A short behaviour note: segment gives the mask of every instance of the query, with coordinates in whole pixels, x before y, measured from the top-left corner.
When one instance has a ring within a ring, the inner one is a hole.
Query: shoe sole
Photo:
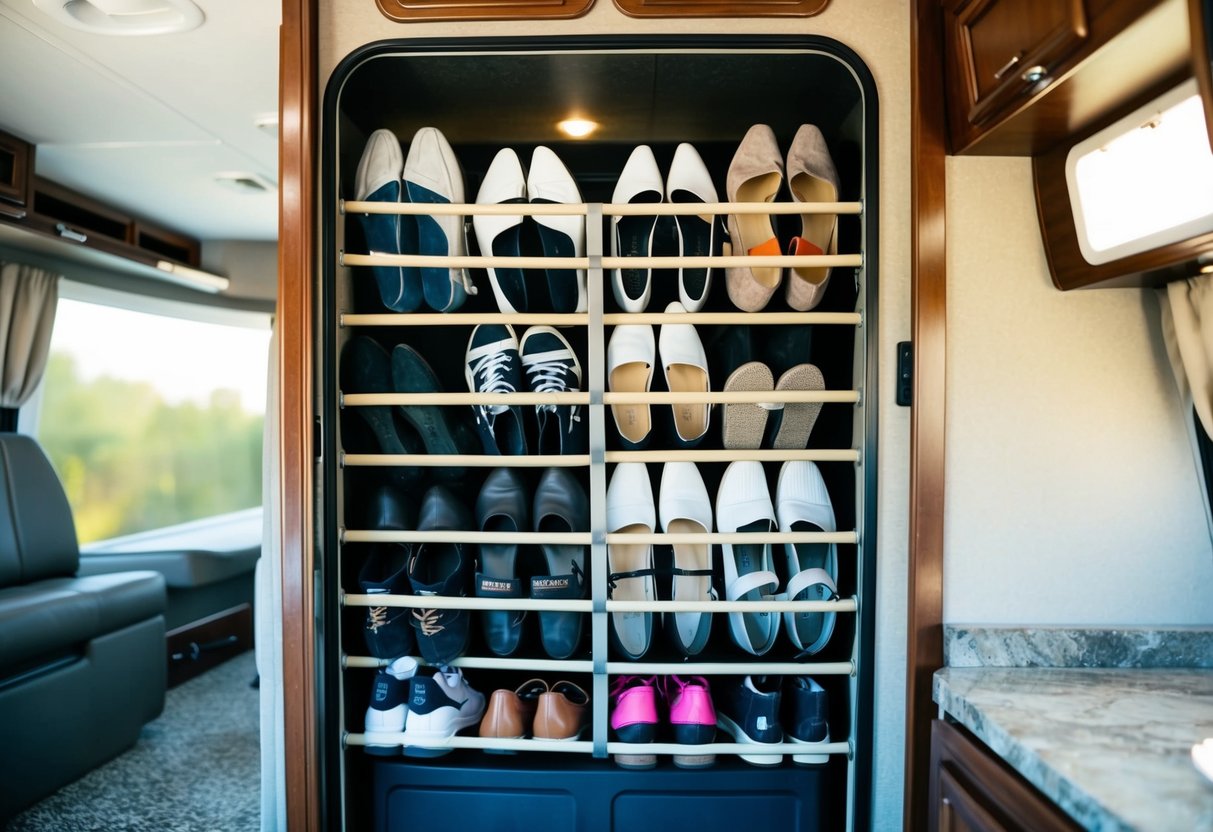
[[[428,757],[442,756],[449,753],[454,749],[447,747],[439,747],[443,743],[452,738],[461,730],[478,724],[483,714],[483,709],[474,716],[470,714],[463,718],[453,720],[446,729],[429,731],[408,730],[407,725],[403,737],[403,752],[405,756]]]
[[[802,766],[819,766],[827,764],[829,760],[829,754],[821,753],[823,754],[792,754],[792,760],[794,764]],[[809,747],[827,745],[830,741],[828,736],[822,740],[818,741],[808,741],[800,740],[790,735],[786,735],[786,741],[800,745]]]
[[[723,448],[731,450],[752,450],[760,448],[768,416],[768,410],[759,404],[749,403],[725,404],[722,427]],[[724,387],[725,392],[742,391],[746,392],[763,391],[774,391],[774,381],[772,373],[766,365],[755,361],[742,365],[729,376]]]
[[[717,717],[717,727],[729,734],[738,743],[757,745],[776,745],[779,743],[760,743],[749,737],[739,725],[726,715],[718,712]],[[782,764],[782,755],[748,755],[743,753],[739,755],[740,759],[752,765],[763,767],[774,767]]]
[[[655,768],[657,763],[657,754],[620,754],[616,753],[613,757],[615,763],[621,768],[632,770],[643,770]]]
[[[799,402],[784,404],[778,430],[772,442],[772,449],[789,450],[802,450],[807,446],[809,437],[822,408],[822,402]],[[825,389],[824,378],[819,368],[811,364],[801,364],[790,369],[781,376],[775,388],[776,391],[820,391]]]

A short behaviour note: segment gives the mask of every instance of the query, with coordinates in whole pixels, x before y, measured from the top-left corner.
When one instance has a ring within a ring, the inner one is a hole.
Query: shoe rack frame
[[[849,735],[811,751],[847,757],[847,828],[865,828],[871,764],[873,615],[869,605],[875,589],[876,329],[876,145],[874,85],[859,59],[839,44],[819,38],[682,38],[678,48],[743,49],[794,48],[833,55],[851,66],[865,98],[862,200],[830,203],[563,204],[445,205],[346,201],[339,198],[336,118],[326,120],[323,159],[322,308],[326,377],[318,380],[323,418],[318,430],[323,501],[319,540],[328,573],[338,577],[345,543],[556,543],[588,546],[589,599],[555,601],[345,593],[336,577],[316,582],[325,594],[318,608],[324,611],[321,694],[326,721],[320,743],[344,781],[342,754],[366,744],[364,734],[344,730],[347,707],[360,714],[366,703],[345,701],[342,673],[369,673],[390,661],[341,651],[342,609],[376,606],[470,610],[570,611],[589,615],[591,659],[563,660],[467,655],[451,663],[465,669],[592,675],[590,739],[564,742],[452,736],[440,748],[563,753],[605,758],[613,754],[685,754],[689,746],[667,743],[618,743],[609,739],[609,680],[616,675],[781,675],[844,676],[848,678]],[[826,533],[612,534],[606,527],[606,465],[623,462],[725,463],[740,460],[850,463],[855,466],[855,528]],[[673,323],[702,325],[801,325],[854,327],[856,332],[851,390],[679,393],[625,393],[606,390],[606,326]],[[336,371],[338,350],[352,331],[371,333],[385,327],[469,327],[485,323],[586,327],[588,351],[583,360],[585,390],[575,393],[488,393],[366,394],[341,391]],[[340,469],[453,465],[463,467],[588,467],[591,529],[567,534],[460,531],[376,531],[345,526]],[[633,602],[608,599],[608,547],[617,541],[638,544],[832,543],[854,545],[858,593],[832,601]],[[589,454],[511,456],[347,453],[340,447],[338,420],[360,406],[580,404],[588,415]],[[856,617],[849,661],[767,661],[760,658],[705,662],[615,661],[608,657],[609,616],[616,612],[773,612],[827,612]],[[853,406],[852,447],[797,450],[607,450],[608,409],[615,404],[794,402],[842,403]],[[356,313],[341,307],[335,282],[361,277],[349,269],[377,265],[479,269],[491,267],[582,269],[586,271],[589,308],[586,313]],[[831,266],[834,280],[855,279],[857,308],[849,312],[767,312],[625,313],[605,311],[609,270],[617,268],[715,268],[720,281],[726,266]],[[813,256],[612,257],[606,251],[602,220],[615,216],[743,213],[856,215],[861,223],[861,251]],[[539,257],[382,255],[342,250],[346,217],[363,214],[586,216],[585,257]],[[771,745],[717,742],[693,748],[697,754],[804,755],[807,746],[788,742]],[[506,51],[537,43],[558,53],[578,47],[558,40],[497,39],[457,44],[471,54],[489,48]],[[347,59],[343,68],[373,54],[451,49],[449,40],[373,45]],[[668,46],[671,38],[632,38],[625,43],[648,40]],[[341,786],[330,783],[329,796],[340,801]],[[487,697],[491,691],[470,680]]]

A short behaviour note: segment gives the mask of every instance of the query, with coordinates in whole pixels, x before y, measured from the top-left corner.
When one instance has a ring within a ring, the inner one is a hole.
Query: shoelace
[[[472,367],[473,375],[481,379],[480,392],[493,393],[512,393],[516,390],[505,378],[504,373],[509,367],[511,357],[508,352],[502,351],[484,356],[475,362]]]
[[[546,392],[565,392],[572,389],[565,379],[569,374],[569,367],[562,361],[558,359],[547,361],[536,362],[525,366],[529,384],[533,392],[541,393]],[[536,410],[554,413],[557,406],[553,404],[536,405]],[[573,421],[579,421],[579,406],[571,406],[570,414]]]
[[[423,635],[431,637],[436,635],[446,628],[439,622],[442,617],[442,611],[437,609],[419,609],[413,611],[413,616],[417,621]]]
[[[373,607],[369,608],[369,615],[368,628],[372,631],[376,631],[381,627],[387,624],[388,607],[385,606],[381,607]]]

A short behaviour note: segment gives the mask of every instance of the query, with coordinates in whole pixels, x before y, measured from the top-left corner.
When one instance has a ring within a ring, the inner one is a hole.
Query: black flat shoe
[[[349,341],[342,352],[342,367],[343,389],[351,393],[396,393],[393,383],[391,360],[385,349],[375,340],[367,336],[357,336]],[[415,434],[397,423],[391,406],[381,405],[350,408],[364,423],[374,436],[380,453],[392,455],[414,454],[423,452],[423,447]],[[393,482],[412,492],[419,493],[423,487],[425,474],[421,468],[409,465],[389,469]]]
[[[453,455],[474,453],[471,442],[449,407],[431,405],[409,405],[400,407],[398,412],[418,433],[427,454]],[[408,345],[400,344],[394,348],[391,359],[391,375],[395,393],[428,393],[443,392],[435,373],[418,352]],[[447,482],[463,479],[464,468],[449,466],[435,469],[435,476]]]
[[[529,493],[522,475],[517,469],[501,468],[492,472],[486,480],[477,499],[475,510],[478,528],[482,531],[515,533],[530,529]],[[518,545],[510,543],[500,544],[480,544],[479,549],[479,569],[475,576],[475,595],[479,597],[502,598],[524,598],[522,582],[517,573]],[[525,611],[509,610],[485,610],[480,615],[486,642],[496,656],[509,656],[515,652],[522,636]]]
[[[564,468],[550,468],[544,474],[535,493],[533,513],[535,532],[584,532],[589,530],[589,503],[583,488],[574,475]],[[586,597],[586,568],[587,546],[544,543],[540,548],[550,574],[531,578],[531,597],[538,599],[581,599]],[[567,659],[575,653],[581,641],[583,613],[575,612],[539,612],[541,639],[545,652],[553,659]]]

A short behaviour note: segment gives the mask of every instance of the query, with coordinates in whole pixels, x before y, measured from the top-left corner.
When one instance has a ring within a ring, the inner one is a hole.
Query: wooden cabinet
[[[929,829],[945,832],[1069,832],[1081,828],[961,727],[938,720],[932,723],[929,810]]]
[[[616,6],[627,15],[635,17],[806,17],[818,14],[827,7],[829,0],[615,0]]]
[[[1053,81],[1055,72],[1088,35],[1088,29],[1083,0],[960,0],[953,3],[946,18],[945,48],[953,70],[950,87],[954,118],[976,126],[989,123]]]
[[[34,147],[12,135],[0,131],[0,217],[11,219],[19,219],[25,215],[25,208],[29,201],[34,157]]]

